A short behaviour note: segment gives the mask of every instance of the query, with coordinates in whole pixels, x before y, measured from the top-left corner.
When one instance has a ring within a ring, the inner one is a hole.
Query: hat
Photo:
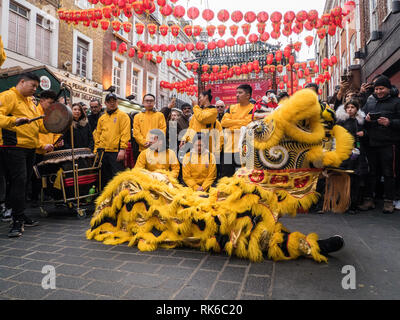
[[[374,88],[380,86],[382,86],[391,89],[392,87],[390,80],[388,77],[381,75],[383,76],[378,77],[374,82]]]
[[[108,93],[106,96],[105,101],[110,101],[108,100],[113,99],[117,100],[117,98],[116,94],[115,94],[111,92],[112,93]]]

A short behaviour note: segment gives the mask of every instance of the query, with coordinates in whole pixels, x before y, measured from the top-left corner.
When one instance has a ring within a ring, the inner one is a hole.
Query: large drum
[[[64,172],[73,170],[72,149],[65,149],[67,150],[54,151],[43,155],[43,160],[37,166],[39,174],[43,177],[46,176],[46,186],[52,196],[56,199],[60,199],[62,195],[62,190],[54,187],[58,174],[61,168]],[[78,169],[82,169],[92,167],[95,155],[89,148],[79,148],[74,150],[74,154],[75,164],[78,165]],[[66,174],[64,181],[64,186],[67,198],[70,198],[74,196],[73,181],[73,172]],[[79,183],[80,187],[80,195],[87,194],[92,184],[91,185],[92,180],[84,182],[91,182],[89,183]],[[94,173],[90,175],[90,172],[86,172],[90,176],[94,175]],[[82,177],[79,177],[78,181],[82,181]]]

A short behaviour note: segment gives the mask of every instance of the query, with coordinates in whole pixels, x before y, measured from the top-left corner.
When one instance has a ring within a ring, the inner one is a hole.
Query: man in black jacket
[[[374,99],[369,99],[363,109],[363,112],[367,115],[365,119],[365,127],[369,142],[369,146],[367,150],[367,157],[370,169],[367,194],[364,202],[358,209],[365,210],[373,209],[375,205],[373,197],[376,187],[376,180],[377,170],[380,166],[384,180],[384,204],[383,213],[393,213],[394,209],[393,203],[395,194],[396,161],[398,150],[397,148],[400,141],[400,99],[391,95],[392,86],[389,79],[385,76],[381,76],[374,81]]]
[[[90,101],[90,105],[91,113],[88,117],[88,119],[92,133],[97,127],[98,120],[103,113],[102,106],[101,102],[97,99],[93,99]]]

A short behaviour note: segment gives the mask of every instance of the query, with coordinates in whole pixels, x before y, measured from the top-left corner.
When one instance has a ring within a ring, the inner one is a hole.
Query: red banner
[[[242,84],[249,84],[252,86],[253,90],[252,98],[256,100],[256,101],[260,99],[265,96],[266,92],[269,88],[267,81],[251,82],[247,82],[243,81],[243,82],[228,83],[218,84],[214,84],[206,86],[206,90],[211,89],[212,91],[213,100],[212,103],[215,104],[217,100],[221,100],[228,106],[235,104],[237,104],[236,92],[237,88]]]

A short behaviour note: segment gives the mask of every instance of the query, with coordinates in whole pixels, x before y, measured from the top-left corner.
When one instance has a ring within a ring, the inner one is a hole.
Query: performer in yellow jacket
[[[213,154],[209,152],[206,146],[205,141],[205,136],[201,134],[198,134],[192,150],[191,152],[186,154],[183,160],[182,169],[182,176],[184,183],[195,191],[208,191],[211,186],[215,181],[217,176],[217,171],[215,158]]]
[[[148,133],[153,129],[160,129],[165,135],[167,127],[164,115],[160,112],[154,111],[155,103],[155,96],[151,94],[146,94],[143,99],[143,104],[145,108],[145,111],[136,115],[134,119],[133,130],[133,136],[139,146],[139,151],[142,151],[149,147],[151,143],[148,138]]]
[[[130,138],[130,119],[128,115],[118,109],[117,97],[114,93],[110,93],[105,97],[106,111],[99,119],[96,130],[92,133],[95,141],[95,152],[100,149],[104,149],[101,174],[102,172],[102,186],[104,187],[110,179],[112,179],[119,171],[123,171],[124,169],[125,150],[127,149]]]
[[[141,152],[138,158],[136,163],[135,168],[140,168],[148,170],[153,172],[162,170],[167,171],[171,171],[174,178],[178,178],[180,170],[179,162],[174,151],[166,148],[166,143],[165,138],[162,131],[158,129],[154,129],[149,132],[150,134],[150,143],[149,148]]]
[[[13,223],[8,237],[17,237],[21,236],[24,230],[24,226],[36,226],[38,223],[24,215],[27,184],[31,177],[33,165],[35,157],[35,149],[39,147],[39,132],[43,133],[47,133],[42,120],[30,122],[30,119],[38,117],[39,113],[31,98],[38,88],[40,80],[37,75],[30,73],[25,73],[19,76],[19,80],[16,86],[4,92],[0,93],[0,159],[0,168],[4,173],[9,183],[6,201],[12,208]]]
[[[200,93],[199,98],[199,106],[194,101],[193,111],[193,115],[190,121],[188,130],[182,139],[181,147],[188,142],[193,142],[196,137],[196,134],[200,132],[209,136],[209,144],[208,148],[214,155],[219,154],[223,144],[223,135],[221,123],[217,120],[218,112],[215,106],[211,105],[212,97],[210,90]]]
[[[247,84],[242,84],[237,89],[237,100],[238,104],[232,106],[227,110],[222,119],[221,123],[224,130],[224,136],[225,140],[224,145],[224,152],[223,159],[221,159],[222,175],[224,177],[229,177],[233,176],[237,168],[241,166],[240,162],[239,147],[240,129],[248,125],[252,120],[252,111],[255,106],[249,102],[252,95],[252,87]]]

